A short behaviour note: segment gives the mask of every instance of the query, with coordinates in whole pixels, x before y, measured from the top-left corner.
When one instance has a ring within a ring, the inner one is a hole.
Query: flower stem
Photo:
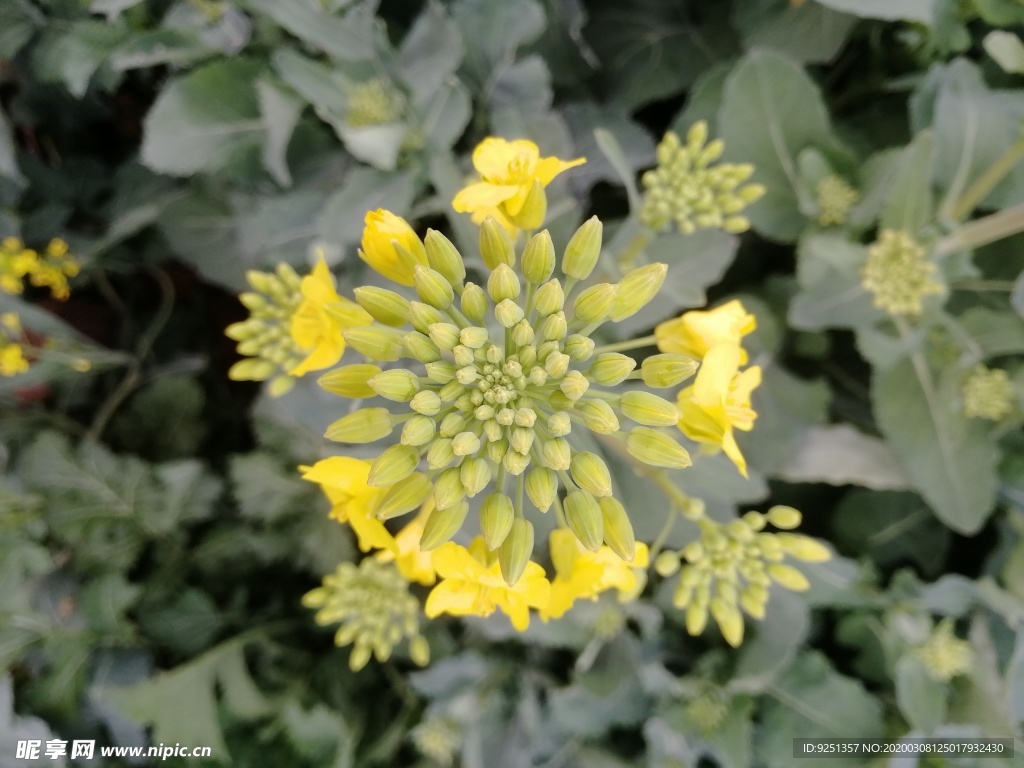
[[[953,220],[961,220],[976,208],[1016,165],[1024,155],[1024,137],[1012,146],[970,186],[952,208],[950,215]]]
[[[637,233],[618,257],[617,262],[617,266],[623,273],[627,272],[633,268],[639,255],[650,242],[652,238],[652,236],[649,230],[644,229]]]
[[[651,335],[643,338],[604,345],[594,349],[592,354],[596,355],[603,353],[624,351],[656,345],[656,336]]]
[[[967,223],[955,230],[937,243],[934,253],[936,258],[941,258],[955,252],[972,250],[1024,231],[1024,203],[1012,207]]]

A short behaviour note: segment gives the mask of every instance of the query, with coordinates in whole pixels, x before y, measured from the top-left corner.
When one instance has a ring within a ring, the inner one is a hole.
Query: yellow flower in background
[[[473,165],[481,177],[481,181],[470,185],[460,191],[451,203],[456,211],[474,213],[474,221],[480,221],[495,209],[503,216],[496,218],[504,224],[503,217],[515,226],[524,229],[534,229],[542,225],[546,214],[546,197],[543,189],[560,173],[586,162],[585,158],[564,161],[554,157],[541,158],[538,145],[526,140],[509,141],[489,136],[474,149]]]
[[[761,368],[755,365],[739,373],[742,351],[738,346],[723,343],[708,350],[693,385],[681,391],[677,399],[680,412],[679,428],[686,436],[700,443],[720,449],[735,463],[742,475],[747,476],[746,462],[735,441],[733,429],[750,431],[757,415],[751,406],[751,393],[761,382]]]
[[[355,533],[361,550],[367,552],[373,549],[385,549],[397,552],[396,542],[383,523],[373,515],[372,511],[378,498],[386,490],[367,485],[370,467],[370,462],[348,457],[335,456],[324,459],[311,466],[300,466],[303,479],[319,484],[332,504],[330,516],[342,523],[348,523]]]
[[[583,548],[573,533],[566,529],[556,529],[549,535],[550,555],[557,574],[551,583],[551,596],[547,605],[541,610],[540,615],[543,621],[563,616],[578,599],[596,600],[599,594],[610,589],[619,589],[619,598],[623,601],[633,599],[646,583],[644,573],[648,564],[648,550],[645,544],[637,543],[633,562],[627,562],[614,553],[609,546],[603,546],[593,553]]]
[[[49,288],[53,297],[62,300],[66,299],[70,294],[68,278],[76,276],[79,272],[79,266],[75,258],[70,254],[67,243],[60,238],[51,240],[43,254],[32,249],[28,249],[19,238],[9,237],[0,241],[0,290],[12,294],[20,294],[24,288],[24,282],[27,278],[33,286]]]
[[[662,353],[687,355],[699,360],[713,347],[722,344],[740,346],[742,338],[756,329],[756,318],[745,309],[739,300],[733,300],[711,310],[686,312],[681,316],[659,324],[655,329],[656,344]],[[747,363],[747,352],[740,348],[740,364]]]
[[[366,213],[365,226],[359,256],[372,268],[385,277],[402,285],[410,286],[414,284],[413,275],[416,264],[427,266],[428,262],[424,246],[409,224],[405,220],[389,211],[380,209]],[[396,243],[402,249],[396,248]]]
[[[509,586],[502,576],[496,554],[489,551],[482,537],[476,537],[467,549],[453,542],[448,542],[434,550],[432,557],[434,567],[443,580],[430,592],[425,605],[425,614],[432,619],[443,613],[459,616],[472,615],[488,617],[498,608],[507,614],[518,631],[523,631],[529,626],[529,609],[547,606],[551,592],[551,587],[541,566],[530,561],[514,586]]]
[[[305,359],[288,372],[292,376],[299,376],[334,365],[342,357],[345,347],[342,331],[352,327],[368,325],[373,322],[372,317],[354,301],[340,297],[336,290],[334,278],[322,256],[311,273],[303,278],[300,287],[302,301],[291,317],[290,328],[291,337],[302,350],[311,350]]]
[[[6,343],[0,343],[0,376],[12,377],[29,369],[29,364],[23,353],[22,347],[16,343]]]
[[[433,504],[429,502],[422,507],[418,515],[394,536],[395,548],[378,551],[375,557],[383,562],[394,561],[399,571],[408,581],[430,586],[436,583],[436,573],[432,560],[432,552],[421,550],[420,545],[425,525],[430,513],[433,509]]]

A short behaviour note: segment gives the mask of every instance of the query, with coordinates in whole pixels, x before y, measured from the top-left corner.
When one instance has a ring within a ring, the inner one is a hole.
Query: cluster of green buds
[[[247,271],[247,280],[254,291],[241,293],[239,300],[250,310],[250,316],[247,320],[230,325],[225,331],[227,336],[239,342],[236,350],[247,358],[234,364],[228,374],[231,379],[243,381],[264,381],[273,378],[270,386],[273,394],[283,394],[295,381],[288,375],[307,355],[293,340],[290,329],[291,319],[303,298],[300,290],[302,278],[288,265],[283,263],[278,265],[275,273]]]
[[[843,225],[846,221],[849,210],[859,201],[861,195],[846,180],[836,174],[829,174],[821,179],[816,188],[818,215],[818,223],[825,227]]]
[[[667,132],[657,149],[657,167],[645,173],[641,179],[645,192],[639,217],[647,226],[659,231],[673,223],[681,233],[689,234],[704,228],[720,228],[733,233],[745,232],[751,225],[746,217],[739,215],[747,206],[761,197],[766,190],[759,184],[745,184],[755,170],[752,164],[717,163],[724,150],[724,142],[719,138],[707,144],[708,130],[706,122],[700,120],[690,128],[685,145],[674,132]]]
[[[799,526],[802,514],[790,507],[774,506],[766,513],[750,512],[723,525],[702,516],[695,521],[700,529],[701,536],[678,552],[666,551],[657,556],[654,567],[661,575],[668,576],[680,571],[680,578],[673,597],[674,606],[685,610],[686,627],[691,636],[702,633],[707,623],[709,611],[719,626],[726,641],[735,647],[741,644],[744,630],[741,610],[756,619],[763,619],[769,598],[769,587],[773,581],[788,589],[801,592],[809,587],[809,582],[800,571],[782,561],[788,556],[805,562],[822,562],[829,559],[830,553],[826,547],[812,538],[798,534],[764,531],[767,523],[787,532]]]
[[[570,239],[560,263],[562,277],[554,276],[558,260],[546,229],[529,239],[519,260],[507,231],[491,217],[481,227],[480,250],[489,273],[482,286],[468,280],[464,260],[453,244],[437,231],[428,231],[423,242],[424,264],[395,240],[396,251],[412,265],[417,301],[378,286],[356,288],[355,299],[378,323],[344,331],[346,344],[376,362],[389,363],[404,357],[424,365],[424,372],[365,364],[342,367],[321,378],[321,386],[336,394],[357,398],[375,394],[393,402],[408,404],[410,412],[395,416],[385,407],[365,407],[333,423],[326,436],[348,444],[385,439],[401,424],[400,438],[371,464],[368,485],[389,489],[376,512],[383,517],[410,512],[432,494],[433,507],[419,546],[425,551],[439,547],[464,526],[471,498],[483,493],[479,526],[489,550],[498,552],[503,578],[514,585],[528,563],[533,549],[533,527],[525,515],[525,499],[543,513],[552,508],[587,550],[596,551],[605,543],[626,560],[634,555],[633,531],[623,506],[614,497],[610,471],[598,454],[573,447],[576,430],[590,431],[618,440],[635,459],[655,467],[682,468],[692,463],[688,453],[671,434],[679,418],[677,405],[642,388],[615,393],[609,389],[630,379],[649,387],[674,387],[695,373],[696,363],[686,356],[664,354],[647,358],[639,368],[632,357],[598,348],[590,336],[602,323],[625,320],[646,305],[662,286],[668,266],[654,263],[631,270],[618,282],[582,286],[597,266],[602,240],[602,224],[596,217],[584,223]]]
[[[874,305],[892,315],[907,316],[921,315],[925,296],[943,294],[943,285],[934,279],[937,269],[935,264],[927,260],[925,249],[906,232],[888,229],[882,231],[877,241],[868,248],[868,256],[861,273],[863,288],[872,294]]]
[[[1013,410],[1014,389],[1006,371],[1002,369],[991,369],[979,363],[963,385],[962,393],[965,415],[970,418],[980,418],[998,422]]]
[[[933,679],[942,682],[948,682],[955,677],[969,672],[974,662],[973,652],[970,643],[956,637],[952,619],[944,619],[935,626],[927,640],[914,648],[912,652],[923,664]]]
[[[707,683],[700,686],[693,696],[687,700],[684,711],[686,718],[693,727],[703,736],[709,736],[713,734],[721,727],[729,713],[730,705],[730,696],[719,686],[711,683]]]
[[[379,662],[387,660],[395,646],[407,638],[411,658],[422,667],[429,662],[429,644],[419,632],[421,604],[409,591],[409,584],[394,565],[374,558],[365,558],[358,565],[348,562],[340,564],[333,574],[325,576],[321,586],[310,591],[301,599],[306,608],[318,609],[314,619],[319,625],[342,624],[335,634],[335,643],[339,646],[354,645],[349,662],[353,672],[363,668],[373,654]]]
[[[410,736],[417,751],[437,765],[446,767],[453,764],[456,754],[462,745],[462,737],[460,725],[454,719],[447,717],[432,717],[425,720],[411,730]]]
[[[396,121],[401,117],[404,106],[403,96],[388,80],[381,78],[372,78],[354,85],[349,89],[346,110],[346,121],[349,126],[356,128],[386,124]]]

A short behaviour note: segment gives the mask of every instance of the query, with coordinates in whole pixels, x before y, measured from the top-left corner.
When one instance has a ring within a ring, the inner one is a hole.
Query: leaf
[[[340,120],[334,123],[336,131],[343,141],[347,150],[357,159],[383,171],[393,171],[397,165],[398,156],[407,132],[406,125],[394,123],[353,128]]]
[[[1003,30],[993,30],[987,34],[983,40],[983,47],[992,59],[1006,72],[1012,74],[1019,74],[1024,73],[1024,44],[1016,34]]]
[[[490,81],[498,67],[511,61],[519,48],[537,38],[544,28],[545,15],[540,5],[534,0],[505,0],[499,4],[488,0],[459,0],[451,7],[451,16],[458,28],[465,47],[465,56],[463,65],[473,84],[482,90]]]
[[[947,693],[944,684],[933,679],[923,663],[911,655],[905,655],[897,662],[895,681],[897,703],[901,712],[913,728],[926,734],[930,734],[945,720]]]
[[[543,59],[537,54],[530,54],[504,67],[495,76],[488,89],[488,100],[493,109],[511,109],[525,113],[542,113],[549,110],[553,99],[553,95],[548,68]]]
[[[1016,722],[1024,721],[1024,633],[1019,626],[1017,629],[1015,646],[1006,671],[1006,687],[1009,694],[1009,709],[1012,720]]]
[[[202,66],[167,83],[146,118],[144,129],[145,133],[141,154],[143,163],[153,170],[174,175],[187,175],[198,172],[223,170],[241,152],[258,148],[265,138],[266,127],[261,115],[254,85],[261,70],[260,64],[242,59],[226,59]]]
[[[179,198],[166,207],[158,218],[158,228],[176,254],[195,267],[206,279],[235,291],[246,290],[245,267],[262,266],[248,261],[239,250],[239,235],[235,229],[236,220],[235,213],[227,200],[195,188],[186,196]]]
[[[341,73],[311,59],[301,55],[288,48],[281,48],[274,53],[271,60],[276,73],[291,87],[313,105],[321,119],[331,123],[343,117],[347,101],[345,94],[350,81]]]
[[[17,151],[13,133],[13,128],[3,110],[0,110],[0,176],[3,176],[21,185],[25,181],[17,165]]]
[[[991,513],[998,484],[996,470],[999,452],[981,424],[967,419],[956,404],[955,380],[948,376],[938,386],[932,381],[933,375],[923,362],[917,370],[909,359],[888,369],[875,372],[872,396],[878,425],[920,492],[941,520],[956,531],[968,535],[977,532]]]
[[[828,114],[817,87],[799,65],[778,54],[755,50],[744,57],[728,77],[719,114],[719,131],[726,144],[726,160],[753,163],[756,169],[753,179],[766,187],[766,195],[745,211],[753,227],[770,238],[785,242],[794,241],[805,226],[806,219],[799,209],[800,184],[796,160],[800,152],[808,147],[815,147],[826,154],[841,154],[842,150],[833,135]]]
[[[975,307],[966,311],[958,320],[961,326],[983,351],[985,357],[997,357],[1005,355],[1024,353],[1024,323],[1019,316],[982,307]]]
[[[285,470],[278,458],[262,451],[232,457],[230,464],[230,473],[233,492],[238,502],[241,514],[250,520],[270,524],[307,506],[299,503],[312,495],[314,485],[300,479],[296,472]]]
[[[9,0],[0,4],[0,58],[9,60],[13,60],[17,54],[33,35],[37,28],[45,25],[46,19],[40,10],[27,0]]]
[[[343,18],[323,13],[319,3],[306,2],[302,0],[245,0],[241,4],[260,15],[272,19],[292,34],[322,51],[341,61],[364,61],[374,56],[375,20],[371,14],[359,9],[351,11]]]
[[[436,0],[432,0],[418,17],[399,48],[399,64],[403,78],[416,99],[432,96],[457,69],[463,57],[465,50],[457,25],[449,17],[441,3]]]
[[[834,328],[872,326],[883,318],[883,313],[873,305],[870,294],[861,287],[860,271],[867,257],[866,247],[852,243],[841,236],[829,234],[813,234],[801,239],[797,252],[797,275],[801,290],[794,296],[788,311],[788,320],[793,327],[800,330],[813,331]]]
[[[83,587],[80,598],[81,609],[92,631],[104,634],[115,634],[125,622],[125,614],[136,602],[142,591],[142,586],[128,582],[121,573],[106,573],[88,583]]]
[[[899,163],[893,175],[885,205],[881,213],[880,226],[887,229],[902,230],[914,237],[931,219],[934,206],[932,187],[932,179],[935,150],[935,141],[930,131],[921,131],[901,153]]]
[[[600,180],[616,184],[623,184],[630,198],[631,210],[640,203],[636,178],[640,169],[653,165],[655,161],[655,145],[647,131],[619,108],[606,107],[588,102],[567,104],[562,111],[571,132],[576,154],[588,158],[584,165],[574,169],[570,178],[573,189],[588,190]],[[603,138],[598,138],[599,131]]]
[[[799,62],[820,63],[831,61],[840,51],[857,21],[856,16],[838,12],[819,2],[792,3],[788,0],[740,0],[733,8],[734,24],[742,36],[746,49],[765,48],[786,55]]]
[[[849,425],[810,427],[796,446],[786,453],[785,460],[775,475],[789,482],[823,482],[833,485],[857,485],[878,490],[901,490],[909,487],[909,480],[889,448],[882,440],[862,434]]]
[[[765,618],[759,622],[747,621],[752,636],[745,639],[739,653],[734,672],[726,687],[728,691],[756,694],[765,691],[771,684],[790,664],[796,656],[808,634],[810,626],[809,611],[803,600],[796,594],[777,587],[772,591]]]
[[[138,612],[139,625],[149,638],[159,646],[166,647],[185,657],[196,656],[211,644],[224,625],[218,607],[205,591],[189,587],[177,594],[168,602],[141,606]]]
[[[430,146],[448,151],[463,134],[472,116],[471,98],[466,88],[456,79],[452,78],[441,85],[421,102],[417,103],[416,107],[420,115],[422,129]]]
[[[593,138],[598,148],[614,172],[617,179],[625,188],[629,202],[630,211],[634,213],[638,211],[640,206],[640,198],[635,179],[635,171],[627,159],[616,137],[609,131],[603,128],[596,128],[593,132]]]
[[[122,12],[142,2],[144,0],[92,0],[88,8],[92,13],[106,15],[108,22],[118,18]]]
[[[111,53],[108,59],[109,66],[115,71],[120,72],[164,65],[183,67],[209,57],[216,53],[215,49],[205,43],[198,34],[190,30],[170,29],[157,29],[150,32],[134,35],[126,40]]]
[[[833,9],[853,14],[862,18],[914,21],[930,25],[934,22],[937,15],[936,4],[937,0],[815,0],[823,5]]]
[[[84,96],[91,80],[100,67],[126,37],[126,30],[119,25],[90,20],[72,23],[69,28],[52,27],[47,30],[39,44],[33,47],[33,64],[39,79],[62,82],[72,95],[79,99]]]
[[[367,167],[355,167],[345,177],[339,188],[327,200],[319,217],[317,224],[321,237],[328,241],[341,245],[356,243],[361,240],[365,216],[368,211],[383,207],[400,216],[406,215],[411,206],[415,191],[413,175],[408,171],[389,173]]]
[[[263,163],[265,168],[279,184],[286,187],[291,185],[291,176],[288,168],[286,156],[291,136],[301,114],[304,105],[293,96],[266,79],[262,79],[255,83],[262,117],[266,130],[266,139],[263,150]]]

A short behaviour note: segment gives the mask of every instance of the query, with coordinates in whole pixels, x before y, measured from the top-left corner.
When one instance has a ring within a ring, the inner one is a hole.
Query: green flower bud
[[[742,643],[744,626],[742,617],[734,602],[730,603],[719,597],[714,597],[710,602],[711,613],[717,623],[726,641],[733,647],[737,647]]]
[[[661,552],[655,559],[654,566],[656,572],[663,577],[669,577],[678,571],[680,567],[680,562],[677,552]]]
[[[568,470],[571,465],[571,459],[572,453],[571,448],[566,440],[561,437],[557,437],[543,442],[541,459],[544,466],[556,471]]]
[[[391,369],[377,374],[366,383],[379,395],[389,400],[397,402],[408,402],[414,395],[420,391],[419,377],[407,369]]]
[[[641,366],[642,379],[647,386],[658,388],[674,387],[692,376],[699,366],[698,362],[683,355],[671,354],[658,354],[645,359]]]
[[[742,608],[747,614],[756,619],[763,619],[765,615],[765,609],[770,595],[764,586],[755,584],[750,584],[742,590],[740,597],[740,604]]]
[[[556,437],[561,437],[571,432],[571,420],[569,414],[564,411],[558,411],[549,417],[546,425],[548,430]]]
[[[425,551],[431,551],[451,539],[462,526],[468,513],[468,503],[463,500],[445,509],[434,509],[428,516],[420,542],[420,550]]]
[[[370,358],[374,360],[390,362],[398,360],[404,351],[403,340],[403,334],[391,328],[380,326],[363,326],[350,328],[342,330],[342,335],[348,345]]]
[[[432,493],[433,485],[428,477],[420,472],[415,472],[406,479],[397,483],[387,490],[378,500],[372,512],[378,519],[385,520],[406,514],[420,507]]]
[[[583,417],[586,426],[591,430],[599,434],[610,434],[619,430],[620,426],[619,421],[614,411],[608,403],[602,400],[591,399],[576,407]]]
[[[522,256],[522,270],[527,281],[535,285],[539,285],[549,279],[553,273],[556,261],[554,247],[548,230],[543,230],[532,237],[527,244]]]
[[[327,392],[345,397],[356,399],[371,397],[375,394],[372,388],[368,384],[369,379],[381,372],[381,368],[371,364],[355,364],[341,367],[326,373],[318,379],[318,384]]]
[[[517,427],[511,431],[510,447],[514,450],[522,454],[528,454],[533,444],[535,435],[534,430],[524,427]]]
[[[513,476],[518,476],[530,465],[530,459],[529,455],[520,453],[512,449],[508,449],[504,455],[502,462],[507,472]]]
[[[455,455],[452,446],[452,439],[440,438],[431,443],[426,456],[428,466],[432,471],[446,467],[455,460]]]
[[[504,299],[496,306],[494,314],[499,323],[506,328],[511,328],[521,322],[524,317],[524,311],[516,302],[510,299]]]
[[[465,387],[460,381],[456,379],[445,384],[438,392],[439,397],[443,403],[449,403],[458,399],[465,391]],[[457,378],[459,372],[457,370],[455,373]]]
[[[456,366],[452,363],[448,361],[436,361],[438,362],[427,363],[425,367],[428,378],[432,381],[441,384],[446,384],[452,382],[455,378],[457,370]]]
[[[515,256],[514,247],[510,236],[503,226],[492,217],[488,216],[481,225],[480,236],[480,243],[481,255],[487,267],[493,271],[500,265],[511,267],[515,265]]]
[[[618,353],[601,353],[594,360],[589,372],[589,377],[598,383],[607,386],[617,385],[626,379],[636,367],[636,361],[628,356]]]
[[[468,421],[463,413],[450,413],[443,418],[440,425],[440,433],[442,437],[453,437],[464,429]]]
[[[395,292],[387,289],[372,286],[356,287],[353,292],[356,301],[375,320],[389,326],[399,327],[409,322],[410,312],[409,302],[406,298]]]
[[[667,264],[655,263],[636,268],[624,276],[619,284],[619,288],[608,315],[612,321],[618,322],[632,316],[645,306],[657,295],[665,281],[668,269]]]
[[[513,269],[507,265],[502,263],[494,269],[488,279],[487,287],[488,293],[494,302],[499,302],[505,299],[517,299],[521,289],[518,277]]]
[[[537,351],[535,346],[530,345],[520,347],[518,353],[519,363],[524,371],[532,367],[537,360]]]
[[[777,505],[770,508],[766,516],[768,522],[774,526],[781,529],[786,530],[794,529],[800,525],[802,517],[800,512],[792,507],[780,505]]]
[[[618,286],[607,283],[602,283],[588,287],[579,294],[574,303],[574,311],[576,319],[588,324],[602,320],[607,316],[618,293]]]
[[[540,286],[535,297],[535,309],[542,316],[548,316],[563,309],[565,297],[563,289],[560,281],[556,279],[552,279]]]
[[[484,433],[489,442],[495,442],[503,437],[504,432],[501,426],[493,418],[484,423]]]
[[[574,407],[575,401],[566,396],[560,389],[550,393],[548,397],[548,405],[553,408],[560,411],[571,411]]]
[[[442,358],[439,350],[435,344],[425,335],[416,331],[406,334],[403,338],[403,342],[405,350],[408,356],[422,363],[436,362]]]
[[[577,334],[574,334],[567,337],[564,344],[563,350],[570,358],[573,362],[579,362],[587,360],[592,354],[595,347],[595,343],[591,338]]]
[[[581,372],[573,370],[567,373],[559,385],[561,391],[569,400],[574,402],[584,395],[589,387],[589,381]]]
[[[539,331],[540,337],[543,341],[554,340],[560,340],[564,339],[567,332],[567,322],[564,313],[560,311],[550,315],[541,323]]]
[[[468,496],[473,497],[485,488],[490,482],[492,475],[490,466],[486,460],[481,458],[468,458],[463,461],[460,470],[460,478]]]
[[[620,411],[628,418],[640,424],[648,426],[671,426],[677,424],[679,420],[679,412],[676,405],[654,394],[641,390],[625,392],[620,398]]]
[[[534,546],[534,532],[532,524],[523,518],[514,519],[510,530],[500,547],[499,554],[499,564],[501,572],[507,584],[511,586],[517,583],[530,560]]]
[[[449,322],[448,317],[439,310],[428,304],[417,301],[410,301],[410,322],[415,330],[424,334],[428,333],[430,325],[437,323],[444,323]]]
[[[459,328],[453,324],[449,323],[433,323],[428,328],[428,335],[431,341],[441,349],[451,351],[457,345],[461,343],[460,338]]]
[[[767,565],[767,573],[770,578],[784,587],[793,591],[805,591],[810,588],[810,583],[802,573],[794,567],[781,563],[771,563]]]
[[[465,456],[475,454],[480,450],[481,444],[479,437],[473,433],[464,431],[457,434],[453,439],[453,443],[452,447],[456,456]]]
[[[482,348],[489,340],[489,334],[486,328],[480,327],[469,327],[461,330],[460,335],[460,340],[461,344],[474,350]]]
[[[629,434],[627,438],[627,451],[635,458],[653,466],[668,468],[684,468],[691,465],[692,461],[686,449],[673,439],[664,433],[645,427],[636,427]]]
[[[434,438],[436,431],[436,427],[435,422],[431,418],[421,415],[416,415],[407,421],[403,428],[400,442],[405,445],[415,446],[419,446],[427,444]]]
[[[592,495],[584,491],[576,490],[567,495],[564,506],[566,523],[569,528],[586,549],[596,552],[602,546],[604,533],[602,513],[599,504]]]
[[[367,408],[358,410],[343,417],[332,423],[324,434],[327,439],[338,442],[353,443],[366,443],[375,441],[391,434],[393,427],[391,414],[384,408]]]
[[[463,291],[461,299],[461,309],[463,314],[472,321],[478,323],[482,322],[486,316],[489,304],[486,294],[482,288],[474,283],[467,283]]]
[[[382,488],[391,486],[403,480],[412,474],[419,462],[419,453],[415,447],[398,444],[385,449],[373,462],[370,469],[367,485]]]
[[[443,276],[451,286],[461,285],[466,275],[465,265],[462,257],[457,249],[443,234],[432,229],[428,229],[424,239],[424,244],[429,266]]]
[[[594,453],[588,452],[575,452],[571,459],[570,471],[573,479],[581,488],[598,497],[604,497],[611,496],[613,491],[610,473],[604,461]]]
[[[461,479],[461,470],[458,466],[443,470],[435,481],[433,495],[435,507],[439,509],[445,509],[462,500],[467,494]]]
[[[593,216],[575,231],[564,252],[562,263],[562,270],[566,276],[579,280],[587,279],[596,266],[601,250],[603,225],[597,217]]]
[[[474,350],[460,343],[452,350],[455,360],[456,365],[462,367],[473,366],[475,362],[475,355]]]
[[[556,352],[547,356],[544,363],[544,370],[551,376],[558,378],[566,375],[570,361],[569,356],[560,352]]]
[[[547,200],[543,185],[539,179],[534,179],[515,221],[518,226],[525,229],[535,229],[543,224],[547,211]]]
[[[609,496],[598,500],[602,514],[604,537],[604,541],[619,557],[628,562],[632,562],[635,554],[635,536],[630,520],[622,504],[616,498]]]
[[[512,526],[515,516],[511,499],[505,495],[498,492],[490,495],[485,499],[481,508],[480,519],[481,532],[488,549],[495,550],[504,542]]]
[[[707,604],[703,602],[693,601],[687,608],[685,620],[687,631],[692,637],[701,634],[705,628],[707,624],[708,613]]]
[[[825,562],[831,558],[831,552],[825,545],[816,540],[806,536],[795,534],[780,533],[775,535],[776,540],[781,544],[783,550],[789,555],[798,560],[806,562]]]
[[[440,310],[446,310],[451,306],[454,299],[454,292],[452,286],[441,273],[433,269],[417,264],[414,269],[414,282],[417,293],[421,300]]]
[[[526,492],[532,503],[542,512],[547,512],[556,498],[558,487],[558,478],[553,470],[543,467],[538,467],[531,470],[526,476],[525,485]]]
[[[486,447],[487,454],[489,459],[496,463],[502,462],[508,450],[508,441],[503,438],[500,440],[488,443]]]
[[[525,319],[518,322],[513,329],[512,337],[517,346],[521,347],[532,344],[535,338],[535,334],[533,326]]]

